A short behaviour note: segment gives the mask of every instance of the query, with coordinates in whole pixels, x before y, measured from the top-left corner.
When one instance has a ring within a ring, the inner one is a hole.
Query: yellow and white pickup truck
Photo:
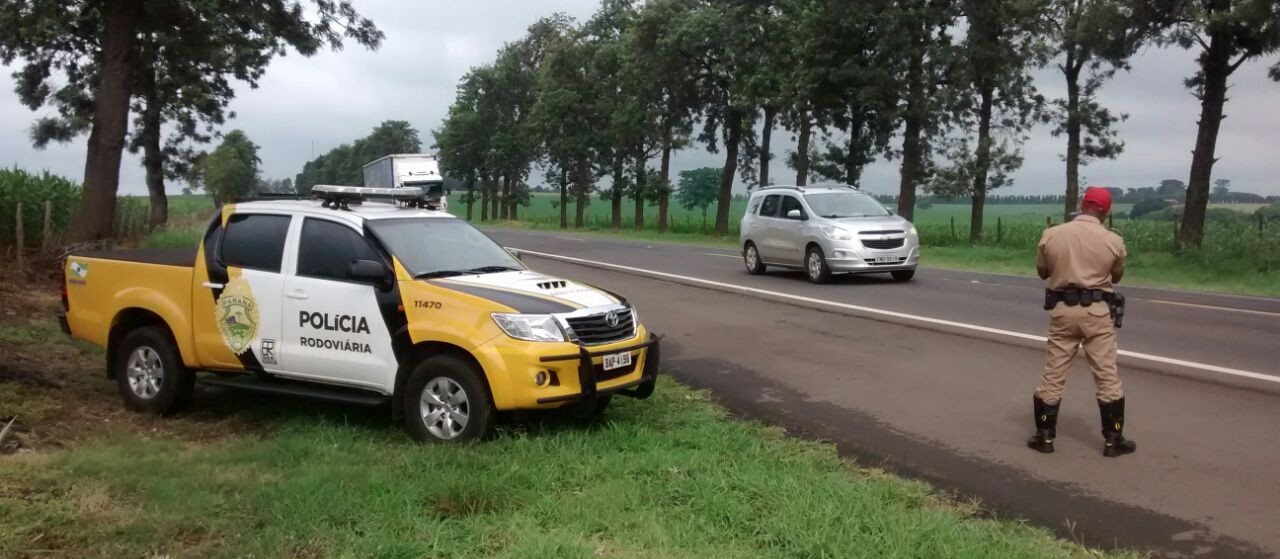
[[[161,414],[177,411],[189,402],[195,383],[372,405],[387,404],[415,438],[425,441],[461,441],[481,438],[491,432],[497,411],[576,407],[577,414],[599,414],[615,394],[645,399],[653,392],[659,365],[659,337],[648,332],[627,300],[608,291],[531,271],[512,253],[467,223],[448,214],[421,208],[417,190],[318,186],[315,200],[262,200],[226,205],[213,217],[198,247],[188,250],[153,249],[73,253],[65,261],[63,307],[59,319],[65,333],[107,348],[106,369],[129,408]]]

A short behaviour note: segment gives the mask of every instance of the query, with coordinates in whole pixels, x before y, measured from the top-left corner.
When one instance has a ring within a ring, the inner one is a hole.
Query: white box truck
[[[433,209],[448,211],[447,196],[437,157],[432,154],[395,154],[385,156],[363,165],[364,186],[377,188],[422,187],[427,191],[427,205]]]

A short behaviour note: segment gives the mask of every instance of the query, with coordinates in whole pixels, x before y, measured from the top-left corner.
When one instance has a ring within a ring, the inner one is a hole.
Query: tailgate
[[[120,251],[120,259],[112,252],[96,252],[71,254],[64,264],[66,299],[66,327],[70,334],[101,346],[106,346],[113,319],[120,311],[129,308],[142,308],[162,316],[174,329],[186,324],[190,309],[193,268],[181,262],[194,262],[194,250],[190,259],[175,259],[176,252],[165,249],[148,254],[140,251]],[[190,332],[173,332],[177,336],[189,336]]]

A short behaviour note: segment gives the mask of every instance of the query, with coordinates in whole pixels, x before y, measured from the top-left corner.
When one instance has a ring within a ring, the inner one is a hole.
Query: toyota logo
[[[619,323],[619,317],[616,311],[611,311],[605,315],[605,320],[606,324],[610,327],[617,327]]]

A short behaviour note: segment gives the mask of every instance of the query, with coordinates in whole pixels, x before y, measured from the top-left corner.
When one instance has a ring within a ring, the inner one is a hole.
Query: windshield
[[[872,217],[888,216],[892,214],[870,196],[856,192],[816,192],[804,194],[804,197],[816,215],[826,218]]]
[[[377,219],[366,223],[384,245],[415,278],[442,277],[457,275],[489,273],[525,269],[512,255],[490,238],[462,220],[446,218]]]

